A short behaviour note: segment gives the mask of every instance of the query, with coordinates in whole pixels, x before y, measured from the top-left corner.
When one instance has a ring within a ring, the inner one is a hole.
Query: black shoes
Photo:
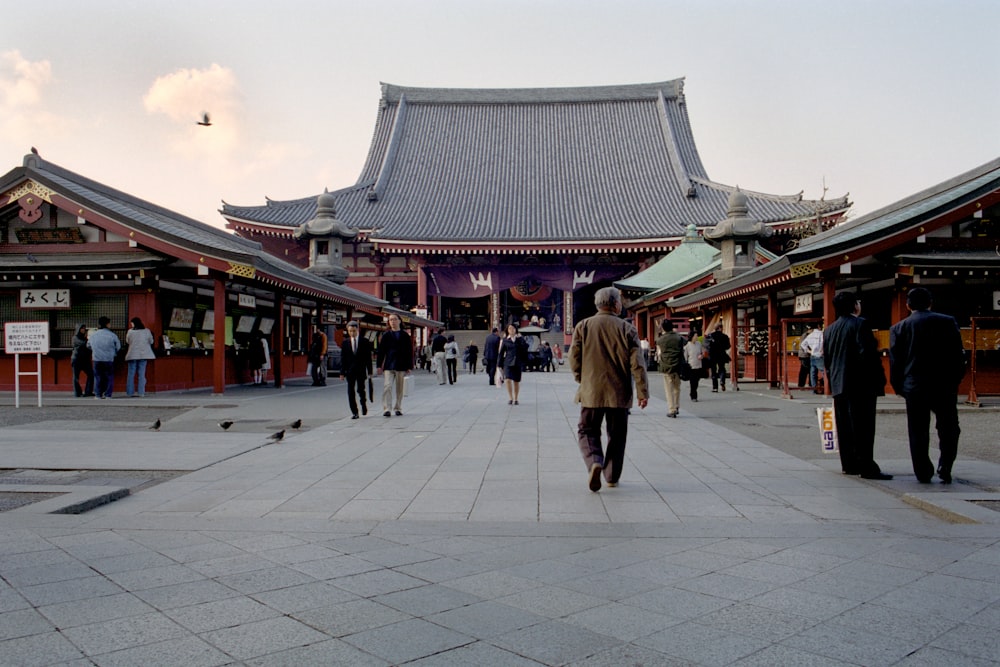
[[[389,411],[385,411],[383,414],[384,417],[391,417],[391,412]]]
[[[402,416],[403,414],[400,410],[396,410],[395,413],[396,416]]]
[[[678,414],[678,411],[671,411],[666,415],[670,418],[677,418]]]
[[[354,419],[359,419],[359,415],[357,414],[353,414],[351,418]]]
[[[601,487],[601,474],[603,469],[601,464],[596,463],[591,466],[589,474],[589,481],[588,485],[590,490],[593,492],[598,492]]]
[[[937,474],[940,479],[942,484],[952,484],[952,479],[951,472],[945,470],[940,466],[937,471]]]

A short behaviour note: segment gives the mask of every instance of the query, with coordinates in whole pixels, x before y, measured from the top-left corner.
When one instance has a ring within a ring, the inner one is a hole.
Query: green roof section
[[[706,270],[710,271],[718,264],[721,253],[718,249],[708,244],[699,234],[694,223],[688,225],[684,238],[676,248],[648,268],[634,275],[615,282],[615,286],[624,291],[636,291],[649,292],[673,285],[679,281],[692,275]]]

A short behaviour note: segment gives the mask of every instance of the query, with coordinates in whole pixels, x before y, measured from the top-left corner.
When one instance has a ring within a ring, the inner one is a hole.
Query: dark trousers
[[[105,362],[101,361],[94,361],[94,369],[96,389],[96,395],[99,397],[111,397],[113,392],[114,378],[114,361],[109,361]]]
[[[807,356],[808,357],[799,357],[800,366],[798,375],[797,386],[801,388],[804,387],[809,386],[809,380],[811,365],[811,357]]]
[[[690,398],[697,401],[698,395],[698,387],[700,378],[703,371],[699,368],[693,368],[691,371],[691,375],[689,380],[690,388]]]
[[[726,361],[722,360],[711,360],[710,363],[712,384],[713,390],[719,389],[719,383],[724,388],[726,384],[726,378],[727,372],[726,365]]]
[[[447,378],[450,384],[454,384],[457,380],[457,358],[446,359]]]
[[[90,360],[83,362],[72,362],[74,392],[76,397],[93,395],[94,391],[94,373],[93,364]],[[81,387],[79,380],[80,373],[84,373],[86,377],[85,386]]]
[[[325,356],[321,356],[318,358],[313,357],[312,364],[312,369],[311,371],[313,384],[314,386],[321,385],[326,385],[326,379]]]
[[[366,376],[359,376],[356,374],[350,374],[346,376],[348,391],[349,406],[353,415],[359,414],[358,399],[360,399],[360,405],[365,408],[367,396],[365,392]]]
[[[476,374],[477,370],[477,366],[478,358],[474,355],[470,355],[468,362],[469,372],[472,374]]]
[[[629,414],[627,408],[590,408],[582,407],[578,427],[578,445],[588,470],[595,463],[603,466],[603,474],[608,482],[617,482],[621,475],[624,459]],[[602,421],[606,424],[608,440],[606,450],[602,447],[601,438]]]
[[[488,376],[489,381],[489,385],[495,385],[495,377],[497,366],[497,358],[485,358],[486,369],[486,373]]]
[[[906,398],[908,438],[914,473],[918,479],[930,480],[935,471],[929,455],[930,434],[930,415],[933,411],[936,418],[936,430],[938,435],[940,452],[939,467],[943,473],[950,474],[956,457],[960,430],[957,411],[957,394],[942,393],[933,395],[910,394]]]
[[[874,394],[868,395],[855,395],[853,393],[834,396],[834,407],[839,449],[843,472],[850,474],[878,474],[880,470],[874,458],[875,419],[877,398]]]

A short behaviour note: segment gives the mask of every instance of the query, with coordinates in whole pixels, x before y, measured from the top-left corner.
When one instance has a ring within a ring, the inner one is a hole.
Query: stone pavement
[[[591,494],[575,440],[574,384],[566,371],[526,374],[518,407],[482,376],[461,375],[456,386],[443,386],[421,373],[400,417],[383,418],[378,404],[362,420],[349,420],[344,387],[231,388],[223,397],[197,392],[95,402],[94,420],[52,421],[0,429],[0,467],[58,470],[175,471],[176,477],[80,515],[51,514],[70,500],[62,496],[0,514],[0,665],[69,665],[985,665],[1000,664],[1000,524],[997,465],[959,458],[955,486],[918,485],[909,474],[884,483],[844,477],[834,456],[796,457],[682,410],[680,419],[668,419],[658,390],[646,411],[633,410],[622,485]],[[102,424],[99,411],[108,404],[174,409],[157,432],[147,422]],[[808,401],[770,400],[790,420],[809,419]],[[305,423],[276,444],[266,438],[298,417]],[[909,461],[879,459],[884,470],[909,471]],[[745,401],[752,393],[741,390],[711,400]],[[80,398],[46,397],[46,404],[79,405]],[[75,496],[108,492],[96,485],[76,487]],[[221,418],[237,422],[228,432],[215,426]]]

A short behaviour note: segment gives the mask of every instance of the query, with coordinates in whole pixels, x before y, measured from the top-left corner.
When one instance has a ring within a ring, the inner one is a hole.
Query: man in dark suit
[[[877,397],[883,396],[886,379],[878,349],[878,344],[869,324],[860,316],[861,304],[853,292],[840,292],[832,299],[837,320],[826,329],[823,340],[823,356],[827,380],[834,402],[835,420],[843,473],[851,475],[857,474],[866,479],[889,480],[893,476],[883,473],[874,459],[875,420]]]
[[[908,435],[913,470],[919,482],[928,484],[935,473],[929,454],[930,413],[935,413],[940,455],[937,473],[943,484],[951,483],[952,466],[956,457],[960,430],[957,411],[958,386],[965,372],[964,349],[958,324],[953,317],[930,311],[932,301],[930,292],[924,288],[918,287],[908,291],[907,306],[911,314],[890,328],[890,378],[893,389],[906,400]]]
[[[365,388],[367,378],[372,374],[372,351],[371,342],[359,335],[359,322],[351,320],[347,326],[347,336],[341,345],[341,377],[347,380],[349,404],[352,414],[352,419],[359,419],[358,400],[360,399],[361,414],[367,415],[367,406]]]
[[[722,323],[716,325],[714,332],[707,337],[710,370],[713,388],[712,392],[717,392],[721,383],[722,392],[726,391],[727,370],[726,365],[731,359],[728,351],[731,347],[730,337],[724,333]]]
[[[495,377],[499,352],[500,337],[498,335],[498,329],[494,327],[491,333],[486,337],[483,352],[483,357],[486,364],[486,372],[489,381],[489,385],[495,385]]]
[[[391,313],[388,317],[389,330],[381,336],[377,353],[377,372],[384,375],[382,399],[384,417],[392,417],[391,407],[397,416],[402,416],[401,408],[404,390],[405,377],[410,374],[413,367],[413,349],[410,335],[401,330],[401,321],[398,315]]]

